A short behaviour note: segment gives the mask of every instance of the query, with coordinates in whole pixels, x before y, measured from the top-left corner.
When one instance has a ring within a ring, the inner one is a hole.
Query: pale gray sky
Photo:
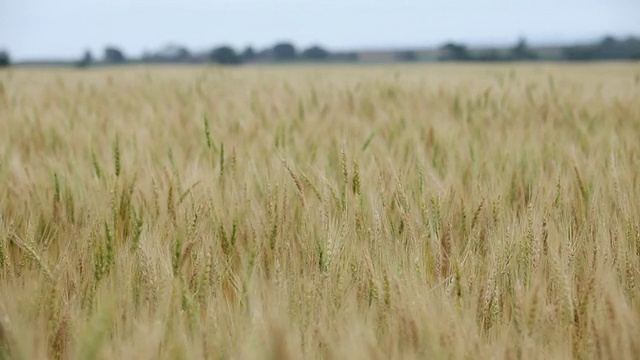
[[[186,45],[193,50],[207,49],[219,44],[229,44],[239,48],[250,45],[260,49],[281,40],[290,40],[300,47],[319,43],[333,50],[414,46],[435,46],[449,40],[463,41],[469,44],[511,44],[520,36],[525,36],[533,43],[549,42],[553,43],[596,38],[606,33],[617,35],[640,35],[640,0],[443,0],[324,0],[173,0],[0,0],[0,48],[6,48],[15,59],[42,57],[79,57],[86,48],[101,56],[104,46],[110,44],[120,46],[127,55],[138,56],[146,49],[155,50],[170,42]]]

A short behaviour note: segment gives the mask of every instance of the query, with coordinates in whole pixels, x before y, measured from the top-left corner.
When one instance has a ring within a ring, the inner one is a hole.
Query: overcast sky
[[[449,40],[463,41],[469,44],[512,44],[520,36],[525,36],[533,43],[554,43],[597,38],[606,33],[621,36],[640,35],[640,0],[440,0],[234,0],[0,0],[0,47],[9,50],[13,58],[20,59],[39,57],[79,57],[86,48],[101,56],[104,46],[111,44],[121,47],[127,55],[138,56],[145,50],[157,49],[168,43],[182,44],[193,50],[207,49],[219,44],[228,44],[239,48],[247,45],[262,48],[281,40],[290,40],[300,47],[318,43],[334,50],[415,46],[435,46]]]

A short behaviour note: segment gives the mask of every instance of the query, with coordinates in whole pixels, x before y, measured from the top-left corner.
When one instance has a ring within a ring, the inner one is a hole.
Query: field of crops
[[[640,65],[634,64],[562,65],[420,65],[355,67],[135,68],[72,70],[0,70],[0,359],[199,359],[291,359],[306,358],[365,359],[634,358],[640,354]]]

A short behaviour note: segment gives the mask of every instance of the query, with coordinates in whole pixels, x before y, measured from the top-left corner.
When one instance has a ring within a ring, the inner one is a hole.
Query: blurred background
[[[0,65],[64,65],[81,67],[141,63],[180,63],[189,64],[214,63],[234,65],[243,64],[313,62],[339,62],[372,63],[432,61],[524,61],[621,60],[640,59],[640,0],[577,0],[555,1],[459,0],[447,1],[373,0],[331,0],[323,1],[301,0],[184,0],[180,1],[146,0],[129,1],[123,0],[100,1],[94,0],[0,0]]]

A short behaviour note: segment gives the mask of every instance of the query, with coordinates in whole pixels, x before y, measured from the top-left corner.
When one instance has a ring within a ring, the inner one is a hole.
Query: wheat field
[[[614,63],[594,65],[545,64],[196,68],[13,69],[0,72],[0,359],[544,359],[637,358],[640,354],[640,65]]]

